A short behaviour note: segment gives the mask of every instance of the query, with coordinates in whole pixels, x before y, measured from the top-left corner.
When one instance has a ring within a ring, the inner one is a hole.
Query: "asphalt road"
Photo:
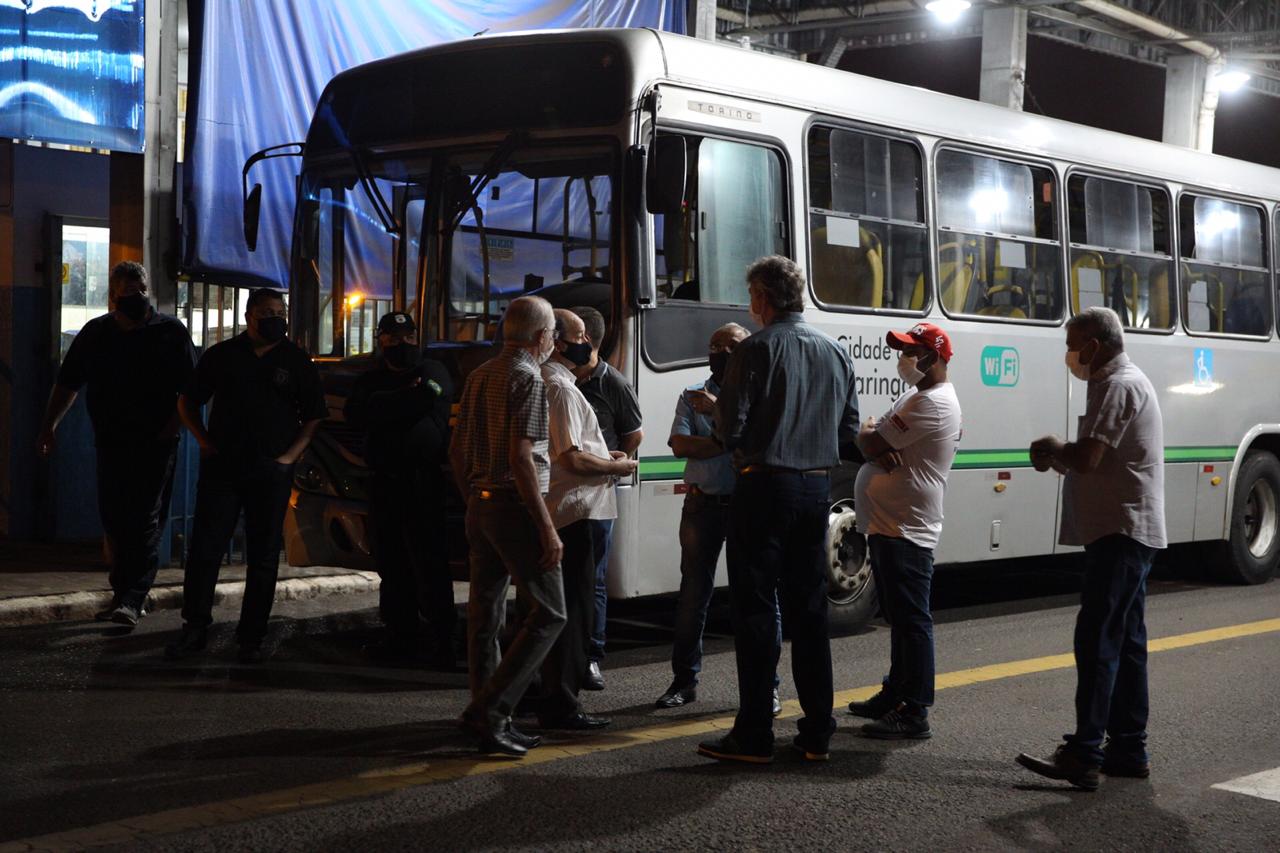
[[[936,600],[939,685],[932,740],[900,745],[858,738],[854,719],[842,713],[830,763],[805,764],[782,747],[771,767],[724,766],[695,755],[696,743],[730,722],[736,703],[732,647],[722,606],[714,614],[699,702],[682,709],[655,712],[650,704],[668,683],[670,599],[614,606],[604,693],[585,694],[588,711],[613,715],[614,727],[601,735],[555,735],[522,763],[479,760],[452,726],[465,698],[465,674],[372,666],[358,651],[377,625],[371,597],[286,603],[276,609],[276,655],[261,669],[234,664],[231,625],[222,624],[210,655],[198,662],[170,664],[159,653],[179,624],[174,611],[150,616],[131,635],[85,623],[0,631],[0,850],[105,846],[121,849],[224,850],[939,850],[1010,849],[1275,850],[1280,842],[1280,803],[1211,786],[1280,767],[1280,582],[1254,588],[1211,587],[1167,579],[1153,582],[1147,618],[1152,640],[1152,780],[1105,780],[1099,793],[1078,792],[1029,775],[1012,761],[1020,750],[1048,753],[1070,725],[1074,675],[1068,659],[1077,575],[1051,562],[996,572],[984,566],[939,576]],[[834,641],[835,683],[843,701],[872,692],[888,659],[888,633],[882,626]],[[776,727],[781,748],[795,728],[791,718]],[[784,676],[783,699],[795,697]]]

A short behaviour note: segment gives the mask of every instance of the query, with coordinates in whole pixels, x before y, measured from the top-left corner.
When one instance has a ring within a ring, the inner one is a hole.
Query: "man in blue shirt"
[[[696,689],[702,661],[702,634],[713,590],[718,558],[726,536],[729,504],[737,478],[731,456],[715,437],[712,416],[730,354],[736,345],[750,334],[745,328],[733,322],[718,328],[709,341],[710,378],[688,387],[679,398],[668,444],[676,456],[687,460],[683,479],[687,487],[679,531],[681,550],[681,580],[672,654],[673,682],[655,704],[659,708],[678,707],[696,700]]]

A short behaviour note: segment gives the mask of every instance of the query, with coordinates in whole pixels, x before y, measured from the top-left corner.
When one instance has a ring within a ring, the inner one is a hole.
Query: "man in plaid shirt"
[[[450,444],[450,464],[466,505],[466,531],[470,549],[470,596],[468,604],[468,648],[471,701],[461,717],[461,726],[477,735],[481,752],[518,759],[541,741],[510,726],[510,714],[566,623],[565,602],[561,569],[562,545],[545,501],[550,479],[548,405],[540,367],[554,350],[555,322],[550,304],[538,297],[519,297],[510,303],[503,322],[504,346],[499,354],[469,375],[460,402],[459,420]],[[513,579],[528,606],[527,614],[505,657],[500,653],[498,638],[505,616],[507,588]]]

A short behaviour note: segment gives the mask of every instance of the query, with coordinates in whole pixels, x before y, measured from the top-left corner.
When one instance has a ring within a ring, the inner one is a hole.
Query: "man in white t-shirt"
[[[887,739],[920,739],[932,736],[927,717],[934,695],[934,650],[930,597],[934,552],[942,527],[945,485],[962,433],[960,404],[946,371],[953,349],[947,333],[931,323],[919,323],[906,333],[888,332],[887,344],[900,352],[897,372],[911,387],[896,400],[883,418],[865,420],[857,442],[867,461],[859,470],[854,491],[858,530],[868,536],[873,571],[882,611],[891,624],[891,667],[879,693],[867,701],[850,703],[850,713],[874,720],[861,728],[865,736]]]
[[[582,319],[569,310],[555,309],[555,351],[542,367],[549,414],[550,481],[546,504],[563,546],[562,569],[567,623],[542,666],[542,695],[537,708],[542,728],[589,730],[609,725],[609,718],[585,714],[578,699],[587,671],[587,648],[594,617],[595,557],[593,521],[616,518],[614,478],[633,474],[638,463],[621,452],[608,450],[594,410],[577,385],[573,367],[584,364],[592,355]]]

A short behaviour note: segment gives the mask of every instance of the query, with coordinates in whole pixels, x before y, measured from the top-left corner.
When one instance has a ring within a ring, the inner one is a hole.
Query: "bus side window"
[[[1259,336],[1271,334],[1272,310],[1263,212],[1255,206],[1227,200],[1186,194],[1179,201],[1179,224],[1183,310],[1188,331]]]
[[[997,320],[1054,320],[1060,318],[1064,302],[1057,230],[1056,182],[1052,171],[1045,167],[945,149],[937,157],[939,252],[939,293],[944,309],[953,314],[969,314]]]
[[[1170,242],[1168,195],[1162,189],[1092,176],[1072,175],[1068,182],[1068,209],[1070,238],[1069,297],[1073,315],[1090,306],[1107,306],[1116,311],[1126,328],[1164,330],[1173,329],[1173,263]]]
[[[810,130],[808,144],[810,194],[811,280],[818,302],[833,307],[886,308],[923,311],[928,303],[928,238],[924,215],[922,165],[919,151],[910,143],[841,129],[817,126]]]

